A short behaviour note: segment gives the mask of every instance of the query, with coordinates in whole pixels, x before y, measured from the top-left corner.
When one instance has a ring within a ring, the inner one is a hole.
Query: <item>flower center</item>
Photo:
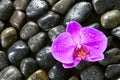
[[[80,60],[85,59],[86,55],[87,57],[88,50],[86,46],[82,46],[79,48],[80,47],[76,47],[74,51],[74,55],[75,59],[76,59]]]

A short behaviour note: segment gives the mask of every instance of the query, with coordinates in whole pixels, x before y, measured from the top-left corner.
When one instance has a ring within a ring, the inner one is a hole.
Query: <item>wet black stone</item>
[[[104,80],[104,75],[101,69],[97,66],[91,66],[93,67],[89,67],[81,72],[81,76],[80,74],[82,80]]]
[[[72,5],[73,3],[74,5],[75,0],[62,0],[58,1],[52,8],[52,11],[62,14],[64,14],[69,10]]]
[[[4,22],[0,21],[0,33],[3,29],[4,27]]]
[[[45,0],[32,0],[29,4],[26,9],[26,14],[29,18],[34,19],[32,18],[37,19],[41,16],[45,14],[48,10],[48,6],[49,6]]]
[[[62,25],[58,25],[60,26],[57,26],[53,28],[48,31],[49,38],[50,38],[52,42],[55,40],[60,33],[65,32],[65,27]]]
[[[5,20],[9,18],[11,15],[14,9],[13,2],[12,4],[11,0],[1,0],[0,3],[0,18],[1,20]]]
[[[119,26],[115,28],[111,31],[112,35],[116,37],[120,40],[120,26]]]
[[[6,53],[2,51],[0,51],[0,71],[9,65],[8,59]]]
[[[60,0],[46,0],[50,5],[54,5],[55,3],[59,1]]]
[[[65,17],[64,21],[64,25],[65,24],[70,21],[77,21],[81,23],[82,22],[90,16],[92,10],[92,6],[91,3],[87,2],[80,2],[76,4],[68,11],[68,12]]]
[[[113,36],[108,36],[107,39],[108,37],[108,41],[107,48],[109,49],[113,47]]]
[[[92,0],[92,3],[96,12],[96,13],[101,14],[102,14],[107,11],[111,9],[113,6],[113,0]]]
[[[0,80],[22,80],[22,76],[20,72],[16,67],[12,66],[9,66],[7,67],[0,72]]]
[[[53,58],[51,54],[51,50],[50,46],[47,46],[45,47],[38,52],[36,56],[36,60],[39,65],[40,69],[42,69],[46,71],[47,71],[55,65],[57,61]]]
[[[39,32],[39,28],[37,24],[35,22],[31,21],[29,21],[29,22],[25,24],[23,28],[21,29],[20,33],[20,37],[25,40],[26,40],[33,36],[34,35]]]
[[[120,10],[120,0],[113,0],[114,4],[114,8],[112,9],[116,9]]]
[[[98,23],[94,23],[90,25],[89,26],[96,29],[101,30],[100,24]]]
[[[60,16],[57,14],[51,11],[50,10],[47,14],[42,17],[38,19],[38,24],[40,28],[46,31],[47,31],[56,26],[58,23],[60,19]]]
[[[18,41],[13,44],[13,45],[9,47],[8,52],[8,57],[10,62],[15,65],[18,66],[20,65],[20,61],[24,58],[28,56],[29,50],[29,49],[26,43],[21,40],[18,40]]]
[[[62,64],[61,63],[57,63],[54,67],[53,65],[53,68],[51,68],[48,74],[50,79],[51,80],[68,80],[68,75],[72,74],[71,73],[71,71],[72,70],[63,68]]]
[[[27,6],[30,1],[31,0],[15,0],[14,2],[14,6],[16,10],[23,10],[24,11],[25,10]]]
[[[38,33],[32,37],[28,40],[28,45],[31,51],[33,52],[37,52],[45,45],[46,41],[46,33],[42,32],[40,32]]]
[[[21,61],[20,68],[21,72],[24,76],[25,77],[27,78],[28,77],[34,72],[37,70],[37,62],[32,58],[25,58]]]
[[[105,73],[105,76],[108,78],[112,78],[118,75],[119,75],[120,71],[120,64],[115,64],[107,66]]]

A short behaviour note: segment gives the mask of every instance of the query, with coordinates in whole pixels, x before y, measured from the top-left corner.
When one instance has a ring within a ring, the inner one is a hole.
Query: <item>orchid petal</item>
[[[53,51],[51,51],[54,58],[59,61],[63,63],[73,63],[74,62],[73,57],[74,48],[76,47],[74,41],[73,41],[70,33],[66,32],[65,32],[61,34],[60,34],[53,43],[51,49]]]
[[[80,30],[82,27],[78,22],[74,21],[70,21],[67,25],[66,32],[69,32],[72,36],[72,37],[76,44],[79,44],[81,41],[80,34]]]

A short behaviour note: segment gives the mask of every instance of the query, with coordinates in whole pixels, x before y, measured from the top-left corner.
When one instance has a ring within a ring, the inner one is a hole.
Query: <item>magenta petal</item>
[[[72,68],[78,65],[80,62],[79,60],[75,60],[73,63],[67,64],[63,63],[63,67],[66,68]]]
[[[63,63],[73,63],[74,62],[73,57],[73,53],[75,46],[76,48],[74,41],[73,41],[70,33],[66,32],[65,32],[61,34],[60,34],[53,43],[51,49],[52,54],[55,59]]]
[[[80,30],[82,27],[78,22],[74,21],[70,21],[67,25],[66,32],[69,32],[72,36],[72,37],[75,42],[75,43],[79,44],[81,41],[80,34]]]
[[[80,32],[80,33],[82,40],[82,44],[86,45],[87,46],[89,50],[89,55],[92,57],[90,58],[95,58],[99,56],[100,55],[102,55],[105,50],[107,46],[107,37],[100,31],[96,29],[88,27],[84,27],[86,28],[82,28]]]

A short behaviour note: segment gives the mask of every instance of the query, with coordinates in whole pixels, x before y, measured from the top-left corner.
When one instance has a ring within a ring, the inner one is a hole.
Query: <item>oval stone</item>
[[[120,26],[119,26],[115,28],[111,31],[112,35],[116,37],[120,40]]]
[[[17,34],[16,30],[12,27],[7,27],[9,28],[4,29],[1,34],[1,43],[2,47],[7,48],[8,47],[15,42],[17,38]]]
[[[91,3],[87,2],[80,2],[78,3],[77,3],[70,9],[66,15],[64,20],[64,24],[66,24],[68,22],[73,21],[77,21],[81,23],[82,22],[90,16],[92,10],[92,6]]]
[[[49,4],[53,6],[55,3],[59,1],[60,0],[46,0]]]
[[[21,61],[20,68],[20,69],[25,78],[29,77],[31,74],[37,70],[37,62],[32,58],[25,58]]]
[[[108,29],[112,29],[116,27],[120,24],[120,11],[118,10],[112,10],[107,12],[101,16],[101,24],[104,28]]]
[[[17,41],[13,44],[13,45],[9,47],[8,51],[8,55],[9,61],[13,64],[18,67],[20,65],[20,61],[24,58],[28,56],[29,49],[27,45],[24,41],[20,40],[19,40]]]
[[[38,70],[32,74],[27,80],[49,80],[48,76],[46,72],[42,70]]]
[[[22,80],[22,76],[20,72],[16,67],[12,66],[9,66],[7,67],[0,72],[0,80]]]
[[[35,22],[31,21],[30,21],[24,25],[20,32],[20,37],[25,40],[29,39],[31,37],[37,33],[39,32],[39,28],[37,24]]]

